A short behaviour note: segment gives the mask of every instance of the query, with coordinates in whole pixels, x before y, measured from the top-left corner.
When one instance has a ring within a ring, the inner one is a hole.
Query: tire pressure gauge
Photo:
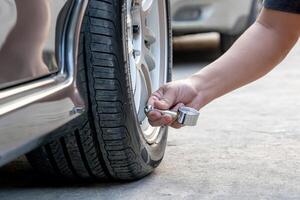
[[[150,105],[145,106],[145,110],[146,116],[149,112],[153,111],[157,111],[163,114],[164,115],[168,115],[172,116],[172,118],[176,119],[178,123],[183,125],[186,126],[196,126],[200,113],[196,109],[184,106],[179,108],[178,112],[167,110],[161,110],[157,109]]]

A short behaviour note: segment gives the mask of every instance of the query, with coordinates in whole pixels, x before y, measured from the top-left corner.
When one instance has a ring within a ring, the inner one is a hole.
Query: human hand
[[[189,78],[183,80],[171,82],[164,85],[158,90],[152,94],[148,101],[148,105],[152,105],[155,109],[166,110],[178,111],[179,107],[186,106],[194,108],[198,110],[203,106],[203,99],[197,90],[196,84],[195,80]],[[148,114],[149,123],[153,126],[170,126],[174,128],[180,128],[183,126],[177,122],[169,115],[163,115],[159,112],[154,110],[149,113]]]

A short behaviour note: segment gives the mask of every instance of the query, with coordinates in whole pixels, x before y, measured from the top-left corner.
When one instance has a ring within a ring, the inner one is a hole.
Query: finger
[[[163,115],[160,121],[163,123],[161,124],[168,125],[174,121],[172,120],[174,120],[172,116],[165,114],[167,115]]]
[[[160,122],[160,120],[155,121],[151,121],[149,120],[150,125],[154,127],[159,127],[164,125]]]
[[[158,124],[162,124],[166,126],[169,126],[180,127],[180,125],[176,120],[176,118],[174,118],[171,116],[167,114],[161,116],[163,117],[158,121],[158,119],[154,121],[157,121]],[[178,104],[170,110],[177,112],[180,107],[184,106],[184,104],[182,103],[180,103]]]
[[[150,105],[154,106],[154,102],[157,101],[159,101],[163,95],[162,96],[163,91],[161,90],[163,90],[161,87],[160,89],[153,93],[150,97],[148,101],[148,105]]]
[[[186,105],[182,103],[179,103],[175,105],[171,110],[177,112],[179,109],[180,108]]]
[[[149,103],[146,105],[150,105],[154,107],[154,102],[159,100],[162,95],[162,89],[159,89],[159,90],[153,93],[149,99],[147,103]],[[160,120],[162,116],[160,112],[154,110],[152,111],[148,113],[147,112],[147,116],[149,120],[149,123],[151,120],[151,122]]]
[[[176,121],[178,120],[174,120],[168,125],[176,129],[182,128],[184,126]],[[178,103],[177,105],[172,108],[172,112],[173,111],[177,112],[181,106],[182,107],[186,105],[182,103]]]
[[[170,115],[163,115],[160,119],[152,121],[149,119],[149,122],[151,126],[156,126],[154,127],[161,126],[165,126],[171,124],[173,119],[172,118]]]
[[[154,106],[159,109],[166,110],[171,108],[176,102],[175,102],[177,97],[176,94],[176,90],[172,89],[164,88],[164,89],[163,93],[161,97],[158,101],[154,101]]]
[[[148,119],[151,121],[156,121],[161,119],[162,117],[161,113],[157,111],[151,111],[151,112],[147,114]]]

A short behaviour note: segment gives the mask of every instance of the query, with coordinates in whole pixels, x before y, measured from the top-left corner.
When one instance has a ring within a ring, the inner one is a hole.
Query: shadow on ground
[[[104,189],[108,187],[111,188],[117,187],[121,187],[130,183],[130,182],[103,181],[102,182],[96,181],[86,181],[70,180],[66,180],[60,177],[51,177],[47,175],[41,174],[32,168],[24,156],[14,161],[1,168],[0,169],[0,191],[3,190],[22,188],[22,189],[31,188],[39,189],[46,188],[72,188],[76,189],[77,188],[88,187],[92,187],[96,185]],[[151,177],[152,175],[147,176]]]

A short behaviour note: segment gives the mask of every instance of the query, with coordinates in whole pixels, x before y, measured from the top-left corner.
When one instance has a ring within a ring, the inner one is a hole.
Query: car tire
[[[221,33],[221,39],[220,37],[221,42],[220,47],[221,45],[221,52],[224,53],[230,48],[233,44],[241,35],[245,30],[239,34],[235,34]],[[262,8],[262,0],[253,0],[249,17],[247,23],[245,27],[246,29],[252,25],[255,21]]]
[[[138,98],[140,102],[136,103],[136,95],[139,85],[145,85],[145,81],[151,80],[152,85],[151,92],[171,79],[172,54],[171,43],[171,34],[169,13],[169,3],[165,0],[154,1],[152,11],[147,10],[149,16],[143,17],[144,11],[141,3],[134,5],[133,0],[90,0],[83,21],[78,54],[78,64],[77,83],[88,110],[72,123],[61,128],[54,133],[62,136],[29,153],[27,157],[33,167],[44,173],[51,174],[73,179],[114,180],[136,180],[149,174],[159,165],[163,158],[167,139],[167,127],[154,128],[150,126],[143,112],[143,107],[136,108],[140,105],[145,105],[149,95],[149,87],[147,86],[147,93],[142,93]],[[145,57],[143,65],[153,66],[150,72],[136,70],[140,77],[145,76],[140,82],[134,81],[137,76],[132,74],[135,68],[140,67],[140,60],[144,55],[144,51],[157,51],[151,60],[151,56]],[[151,25],[151,19],[156,27],[158,22],[164,21],[161,29],[152,31],[161,34],[155,42],[153,33],[149,36],[150,25],[144,28],[143,19],[149,18],[147,23]],[[161,73],[159,79],[146,77],[151,75],[157,75],[156,71]],[[134,45],[144,47],[137,55]],[[140,30],[133,24],[127,26],[131,23],[141,23]],[[131,5],[141,13],[132,13]],[[153,63],[158,54],[160,63]],[[143,38],[139,45],[133,44]],[[158,51],[162,48],[166,51]],[[139,34],[134,36],[138,30]],[[159,19],[155,19],[158,14]]]

